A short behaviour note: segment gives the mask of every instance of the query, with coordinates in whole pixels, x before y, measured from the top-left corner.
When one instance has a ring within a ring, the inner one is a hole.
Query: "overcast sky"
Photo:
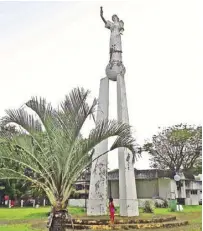
[[[202,1],[190,0],[132,0],[134,1],[74,2],[0,2],[0,117],[4,115],[4,110],[8,108],[17,108],[27,101],[31,96],[44,96],[55,105],[74,87],[81,86],[91,90],[93,96],[98,96],[100,78],[105,77],[105,70],[109,57],[109,44],[110,32],[106,29],[99,15],[100,5],[104,8],[104,17],[110,20],[112,15],[116,13],[124,21],[125,29],[122,39],[123,45],[123,61],[126,68],[126,83],[130,122],[136,131],[135,136],[139,144],[143,144],[145,139],[150,139],[152,135],[156,134],[158,127],[164,127],[179,123],[201,124],[203,107],[202,103],[203,53],[203,34]],[[112,82],[110,86],[110,118],[116,118],[116,85]],[[135,166],[139,169],[145,169],[149,167],[148,155],[144,154],[142,159],[137,162]],[[109,167],[113,169],[118,167],[117,154],[113,153],[109,158]]]

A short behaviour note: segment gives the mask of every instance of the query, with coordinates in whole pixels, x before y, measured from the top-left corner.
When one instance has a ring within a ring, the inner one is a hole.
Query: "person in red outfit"
[[[14,207],[15,203],[15,201],[13,200],[11,200],[11,207]]]
[[[115,209],[113,201],[113,198],[109,198],[109,206],[110,218],[111,224],[115,224],[114,223]]]
[[[10,196],[6,195],[4,197],[4,202],[6,206],[8,205],[9,201],[9,197]]]

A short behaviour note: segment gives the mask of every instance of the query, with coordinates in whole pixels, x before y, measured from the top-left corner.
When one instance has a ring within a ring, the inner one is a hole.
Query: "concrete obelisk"
[[[100,84],[99,99],[98,106],[97,121],[104,119],[108,119],[109,97],[109,80],[117,82],[117,109],[118,121],[122,122],[129,123],[128,109],[127,104],[126,90],[124,77],[125,73],[125,68],[122,61],[122,55],[121,36],[124,29],[124,25],[123,21],[119,19],[117,15],[112,15],[112,21],[106,21],[103,15],[103,11],[101,6],[100,15],[105,24],[105,27],[111,31],[110,42],[110,59],[106,69],[106,77],[100,80]],[[133,164],[132,157],[133,159],[132,153],[123,148],[118,149],[119,167],[119,193],[120,215],[123,216],[138,216],[139,214],[137,196]],[[106,154],[92,163],[90,182],[89,198],[88,202],[87,211],[87,215],[105,215],[107,212],[107,205],[108,201],[107,194],[107,180],[108,158]],[[108,150],[108,140],[101,142],[96,148],[93,158],[94,159],[100,154]]]

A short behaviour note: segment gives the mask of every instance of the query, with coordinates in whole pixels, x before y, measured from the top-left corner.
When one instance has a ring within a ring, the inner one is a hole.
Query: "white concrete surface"
[[[175,199],[178,198],[178,194],[177,187],[175,180],[171,180],[170,184],[171,198],[171,199]]]
[[[185,201],[185,205],[199,205],[198,195],[191,195],[190,198],[186,198]]]
[[[139,216],[138,204],[137,197],[136,186],[135,182],[134,169],[132,161],[133,156],[132,155],[129,151],[123,148],[119,148],[118,152],[119,164],[119,188],[120,210],[120,215],[123,216]],[[127,104],[126,90],[124,78],[120,75],[118,75],[117,78],[117,107],[118,121],[121,122],[129,123],[128,109]]]
[[[165,199],[166,199],[170,198],[171,194],[171,179],[167,178],[160,178],[159,177],[158,182],[159,196]]]
[[[191,201],[191,205],[199,205],[199,203],[198,194],[191,194],[190,197]]]
[[[84,208],[85,206],[85,199],[69,199],[68,201],[68,205],[71,206],[76,207],[80,207]],[[87,203],[88,205],[88,201],[87,199]]]
[[[89,192],[89,198],[87,208],[87,215],[97,216],[98,215],[103,215],[107,214],[107,208],[106,204],[107,198],[107,172],[108,158],[107,154],[105,154],[97,159],[96,161],[93,161],[92,165],[90,181],[91,182]],[[100,80],[100,87],[98,104],[98,108],[96,121],[98,122],[104,119],[108,119],[109,109],[109,80],[107,77]],[[108,140],[105,140],[98,145],[96,146],[94,155],[93,156],[93,160],[103,153],[107,151],[108,149]]]

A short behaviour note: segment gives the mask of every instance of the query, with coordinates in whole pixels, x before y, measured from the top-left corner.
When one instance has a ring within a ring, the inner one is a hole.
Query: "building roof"
[[[148,169],[142,170],[134,169],[135,174],[135,178],[138,179],[146,179],[163,178],[169,178],[173,179],[174,175],[174,172],[170,170],[166,170],[152,169]],[[185,179],[194,180],[195,178],[193,174],[187,171],[183,171],[183,176],[184,174]],[[119,170],[117,169],[113,169],[115,170],[109,171],[109,177],[114,176],[112,175],[118,174]]]
[[[173,179],[174,177],[174,172],[170,170],[149,169],[142,170],[134,169],[135,177],[135,179],[151,179],[164,178],[168,178]],[[108,172],[108,179],[111,180],[118,180],[119,178],[119,169],[115,169]],[[191,173],[188,171],[183,171],[183,174],[181,174],[181,179],[190,180],[195,180],[195,176]],[[86,180],[89,181],[90,179],[90,173],[86,174]],[[81,177],[81,181],[84,181],[84,177],[83,180]]]

